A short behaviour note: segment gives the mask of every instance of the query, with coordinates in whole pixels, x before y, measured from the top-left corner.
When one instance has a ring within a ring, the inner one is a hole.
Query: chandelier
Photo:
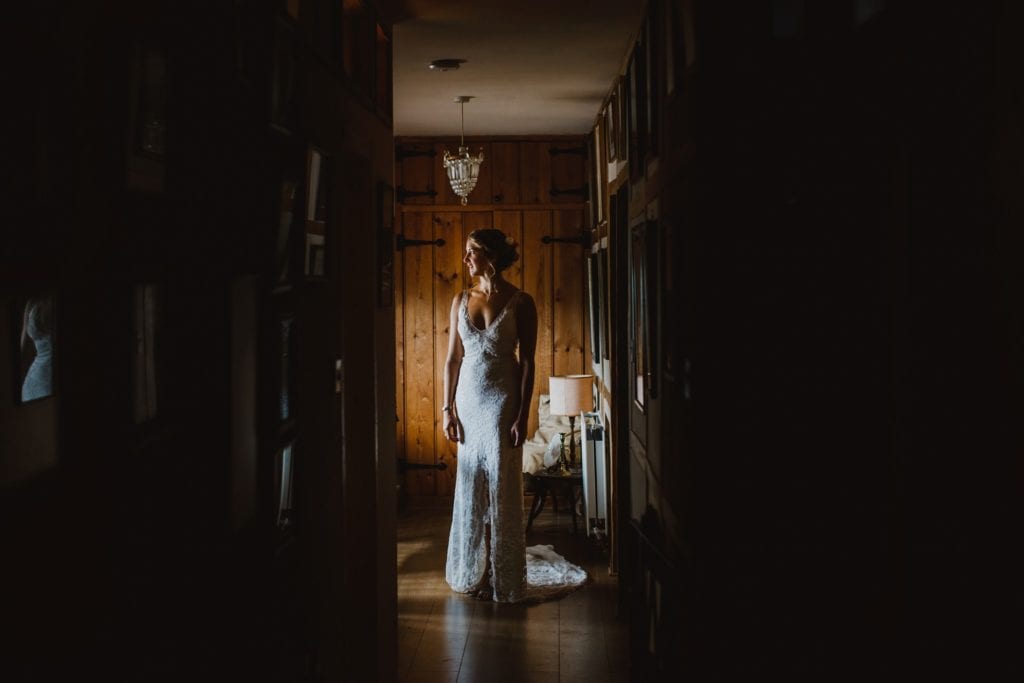
[[[454,101],[460,104],[462,111],[462,132],[460,144],[457,155],[452,155],[445,149],[444,156],[444,164],[452,190],[461,197],[461,204],[465,206],[468,202],[468,195],[474,188],[477,182],[484,154],[481,148],[478,155],[474,156],[470,154],[464,140],[464,104],[472,98],[471,96],[457,96]]]

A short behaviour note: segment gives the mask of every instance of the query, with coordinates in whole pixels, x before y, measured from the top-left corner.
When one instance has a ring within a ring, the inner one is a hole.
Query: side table
[[[582,473],[580,468],[571,468],[568,474],[561,474],[557,469],[554,471],[542,470],[532,475],[534,480],[535,492],[526,527],[528,533],[533,522],[543,509],[550,492],[557,512],[558,492],[566,493],[565,498],[570,501],[571,516],[574,534],[578,532],[576,506],[582,494]]]

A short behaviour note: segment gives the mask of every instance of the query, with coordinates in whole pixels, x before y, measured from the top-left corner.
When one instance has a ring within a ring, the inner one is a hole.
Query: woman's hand
[[[446,437],[450,441],[458,443],[460,440],[460,429],[457,415],[454,410],[449,410],[444,413],[444,430]]]
[[[512,447],[518,447],[522,445],[526,438],[528,418],[524,416],[517,419],[514,423],[511,429],[511,433]]]

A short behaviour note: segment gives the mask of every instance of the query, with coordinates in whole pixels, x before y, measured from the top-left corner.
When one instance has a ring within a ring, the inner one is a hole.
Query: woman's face
[[[472,278],[490,273],[490,261],[479,244],[471,240],[467,240],[463,261],[466,265]]]

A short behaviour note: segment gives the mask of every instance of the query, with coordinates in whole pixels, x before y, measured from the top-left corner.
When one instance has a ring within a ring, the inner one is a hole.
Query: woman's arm
[[[511,435],[513,447],[518,447],[526,440],[529,417],[531,410],[535,373],[535,352],[537,336],[537,311],[533,298],[524,292],[517,303],[516,317],[519,333],[519,355],[521,376],[520,383],[520,407]]]
[[[458,317],[462,294],[460,291],[453,299],[450,312],[449,331],[449,344],[443,379],[443,399],[442,416],[446,437],[451,441],[456,442],[460,441],[460,433],[455,398],[457,386],[464,350],[458,330]]]

